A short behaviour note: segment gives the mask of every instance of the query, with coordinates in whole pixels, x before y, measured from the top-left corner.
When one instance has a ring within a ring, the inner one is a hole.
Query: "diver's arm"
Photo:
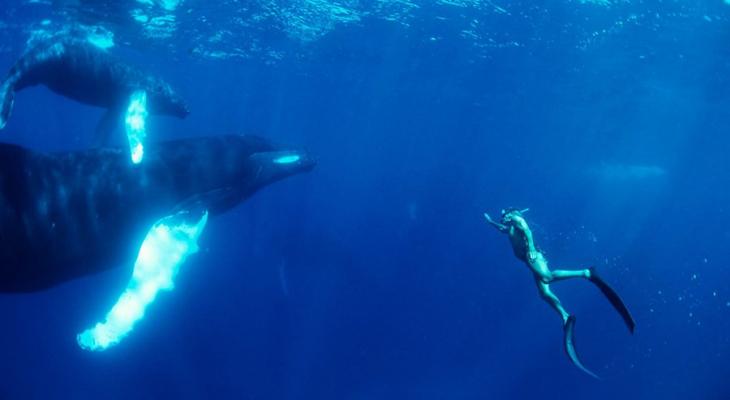
[[[500,232],[505,233],[508,231],[508,227],[492,220],[490,216],[485,212],[484,214],[483,214],[488,223],[490,224],[500,231]]]

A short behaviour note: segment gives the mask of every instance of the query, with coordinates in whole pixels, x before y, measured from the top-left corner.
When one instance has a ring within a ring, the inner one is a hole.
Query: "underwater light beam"
[[[190,223],[190,212],[185,211],[163,218],[155,223],[148,233],[139,250],[132,277],[123,293],[106,316],[104,322],[97,323],[94,327],[86,330],[77,336],[77,342],[82,349],[93,351],[102,351],[117,344],[133,330],[134,325],[144,317],[146,308],[154,301],[159,291],[164,290],[169,291],[174,288],[173,280],[179,271],[179,267],[188,256],[198,251],[197,240],[204,228],[208,217],[206,210],[196,222]]]
[[[141,162],[144,155],[144,140],[146,136],[146,131],[145,122],[148,115],[147,106],[147,95],[144,90],[134,91],[130,98],[130,102],[125,117],[125,124],[126,132],[130,148],[130,153],[133,164],[137,164]]]
[[[114,37],[113,33],[105,30],[98,32],[91,32],[87,34],[87,38],[88,42],[97,47],[104,50],[114,47]]]

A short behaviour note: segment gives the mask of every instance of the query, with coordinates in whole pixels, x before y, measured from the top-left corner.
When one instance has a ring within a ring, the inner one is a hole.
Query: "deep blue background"
[[[173,292],[162,294],[130,337],[107,353],[84,353],[73,338],[105,313],[125,285],[131,265],[32,295],[0,295],[0,398],[457,399],[617,399],[730,399],[730,321],[728,124],[730,120],[729,7],[717,1],[686,11],[675,2],[592,8],[573,2],[510,9],[513,17],[484,18],[522,46],[477,50],[443,20],[423,17],[438,11],[424,9],[410,27],[374,19],[336,29],[312,44],[283,43],[297,51],[275,63],[255,59],[214,61],[179,52],[173,57],[155,48],[114,50],[170,80],[189,101],[193,113],[184,121],[162,118],[149,121],[154,139],[224,133],[254,133],[307,148],[320,160],[314,172],[278,183],[222,217],[211,220],[201,240],[202,251],[183,266]],[[513,256],[507,240],[485,224],[480,213],[512,205],[532,208],[527,216],[553,267],[598,266],[628,303],[638,323],[632,338],[600,293],[585,281],[554,284],[568,310],[577,315],[577,346],[585,363],[605,379],[595,382],[572,366],[562,352],[560,319],[538,296],[529,272]],[[100,112],[35,87],[17,94],[15,111],[1,139],[46,151],[88,147]],[[603,165],[646,165],[662,167],[664,176],[613,178],[597,173]],[[21,52],[27,31],[4,29],[0,68],[9,68]]]

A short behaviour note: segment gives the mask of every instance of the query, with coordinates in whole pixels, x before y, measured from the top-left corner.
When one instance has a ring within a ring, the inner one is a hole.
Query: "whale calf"
[[[195,251],[195,242],[208,218],[217,216],[240,203],[259,189],[273,182],[312,169],[316,163],[303,151],[278,147],[259,137],[227,135],[195,138],[148,144],[144,164],[129,164],[125,148],[100,148],[64,153],[44,153],[9,144],[0,144],[0,292],[33,292],[53,287],[69,280],[117,267],[134,265],[133,277],[125,292],[107,317],[109,322],[78,336],[81,347],[99,350],[118,340],[109,335],[125,335],[144,313],[144,306],[153,300],[157,290],[171,287],[170,280],[186,256]]]
[[[84,104],[108,109],[97,126],[97,143],[105,144],[111,131],[116,127],[134,92],[142,91],[146,93],[149,113],[153,115],[165,115],[183,118],[189,114],[186,104],[167,82],[121,60],[85,39],[71,34],[55,35],[35,44],[23,54],[10,69],[0,87],[0,130],[6,125],[13,109],[15,92],[36,85],[43,85],[56,93]]]

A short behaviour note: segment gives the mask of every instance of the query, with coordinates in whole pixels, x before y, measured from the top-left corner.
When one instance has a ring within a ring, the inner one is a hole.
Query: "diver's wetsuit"
[[[487,221],[501,232],[506,233],[509,237],[515,256],[526,264],[533,274],[541,297],[554,309],[559,313],[562,319],[565,333],[564,339],[565,349],[572,362],[583,371],[595,377],[598,377],[582,365],[575,351],[573,337],[575,318],[567,312],[556,295],[552,292],[549,285],[553,282],[573,278],[583,278],[588,279],[592,282],[604,293],[611,303],[621,315],[629,330],[633,333],[635,323],[628,310],[616,293],[597,274],[594,268],[578,270],[550,270],[546,258],[535,246],[532,233],[523,215],[526,210],[507,209],[502,211],[502,220],[498,222],[493,221],[488,214],[484,214]]]

